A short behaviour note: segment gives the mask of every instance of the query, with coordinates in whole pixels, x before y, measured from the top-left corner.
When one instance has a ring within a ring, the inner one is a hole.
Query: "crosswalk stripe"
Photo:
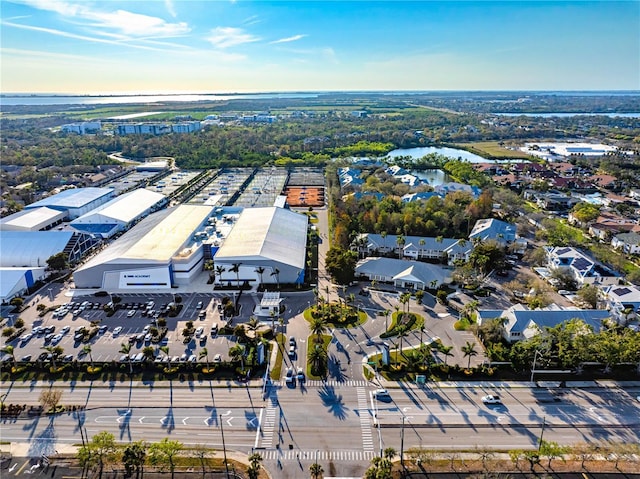
[[[328,451],[304,450],[290,450],[267,449],[256,451],[262,456],[265,461],[295,461],[345,461],[349,462],[362,461],[370,461],[375,454],[371,451],[349,450],[332,450]]]

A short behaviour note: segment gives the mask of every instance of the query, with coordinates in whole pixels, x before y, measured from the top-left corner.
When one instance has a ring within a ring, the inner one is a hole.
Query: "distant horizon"
[[[640,88],[640,9],[636,0],[587,1],[565,0],[481,0],[459,1],[428,0],[332,1],[302,0],[111,0],[103,3],[78,0],[2,0],[0,58],[1,91],[32,93],[86,95],[189,94],[193,92],[231,93],[348,91],[634,91]]]
[[[441,93],[557,93],[611,93],[640,94],[640,89],[462,89],[404,90],[400,89],[394,90],[343,90],[338,89],[334,90],[272,90],[240,91],[180,91],[168,92],[164,91],[152,92],[96,92],[90,93],[56,92],[0,92],[0,97],[47,97],[52,96],[75,97],[119,97],[142,96],[223,96],[236,95],[241,96],[248,95],[327,94],[334,94],[338,93],[351,94],[369,93],[374,94],[418,94]]]

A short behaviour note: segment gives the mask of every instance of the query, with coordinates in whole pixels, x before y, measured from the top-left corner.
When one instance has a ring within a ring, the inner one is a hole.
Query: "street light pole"
[[[539,350],[535,350],[533,363],[531,373],[530,382],[533,383],[534,379],[534,372],[535,372],[537,356],[539,352]]]
[[[220,425],[222,438],[223,448],[224,462],[225,464],[226,478],[229,479],[229,470],[227,461],[226,450],[224,434],[223,427],[223,422],[222,424],[223,417],[224,416],[220,415],[219,416]]]
[[[404,470],[404,453],[403,455],[404,447],[404,433],[405,417],[403,414],[402,419],[401,437],[400,454],[400,461],[402,469]]]

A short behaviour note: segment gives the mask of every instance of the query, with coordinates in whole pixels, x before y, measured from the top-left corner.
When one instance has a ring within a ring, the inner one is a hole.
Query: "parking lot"
[[[66,314],[58,315],[53,311],[47,312],[43,318],[38,317],[34,308],[30,308],[29,314],[21,315],[25,322],[25,335],[33,334],[26,342],[19,338],[11,342],[17,360],[28,357],[35,361],[41,354],[48,354],[43,348],[50,346],[60,346],[63,350],[60,360],[109,361],[123,359],[122,344],[131,344],[130,356],[141,353],[145,347],[152,346],[156,355],[164,356],[159,347],[167,346],[172,360],[183,361],[192,356],[196,359],[202,348],[206,347],[211,361],[217,353],[225,361],[229,348],[236,344],[231,338],[211,334],[212,326],[224,326],[217,308],[225,294],[194,293],[180,295],[182,308],[175,318],[159,312],[161,308],[170,304],[177,298],[172,294],[120,294],[120,308],[109,318],[103,307],[111,302],[111,297],[84,296],[71,298],[67,302],[55,301],[56,306],[70,308]],[[150,335],[145,337],[151,327],[156,326],[154,316],[165,318],[168,331],[162,343],[152,343]],[[187,344],[183,343],[182,330],[190,319],[196,328],[202,327],[202,332]],[[81,328],[91,329],[93,323],[99,327],[98,333],[87,342],[83,342],[80,334],[76,336]],[[149,301],[153,302],[153,307],[148,309],[156,314],[147,314]],[[82,350],[90,345],[90,355]]]

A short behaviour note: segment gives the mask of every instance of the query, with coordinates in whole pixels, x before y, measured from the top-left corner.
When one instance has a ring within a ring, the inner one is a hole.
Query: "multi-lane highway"
[[[402,433],[404,450],[422,446],[443,449],[470,449],[480,446],[503,449],[534,447],[542,433],[545,439],[566,443],[589,442],[601,440],[640,441],[640,403],[636,398],[639,391],[603,388],[549,390],[545,388],[516,387],[493,389],[483,386],[389,388],[391,401],[376,400],[372,394],[377,386],[354,380],[310,383],[293,387],[275,382],[264,391],[257,383],[249,387],[232,387],[218,383],[167,383],[148,385],[140,383],[111,385],[107,383],[55,386],[64,389],[62,403],[86,405],[83,411],[51,417],[23,418],[3,423],[3,440],[30,443],[34,452],[53,452],[59,443],[81,443],[80,427],[90,436],[107,429],[122,441],[142,439],[153,442],[169,435],[186,444],[204,444],[221,449],[223,431],[227,448],[245,453],[258,449],[264,457],[266,467],[275,467],[280,460],[280,477],[297,477],[300,462],[306,465],[316,459],[343,474],[359,474],[374,455],[388,446],[400,449]],[[6,402],[36,404],[40,390],[49,385],[5,385]],[[495,392],[502,397],[502,404],[489,406],[482,403],[481,396]]]

